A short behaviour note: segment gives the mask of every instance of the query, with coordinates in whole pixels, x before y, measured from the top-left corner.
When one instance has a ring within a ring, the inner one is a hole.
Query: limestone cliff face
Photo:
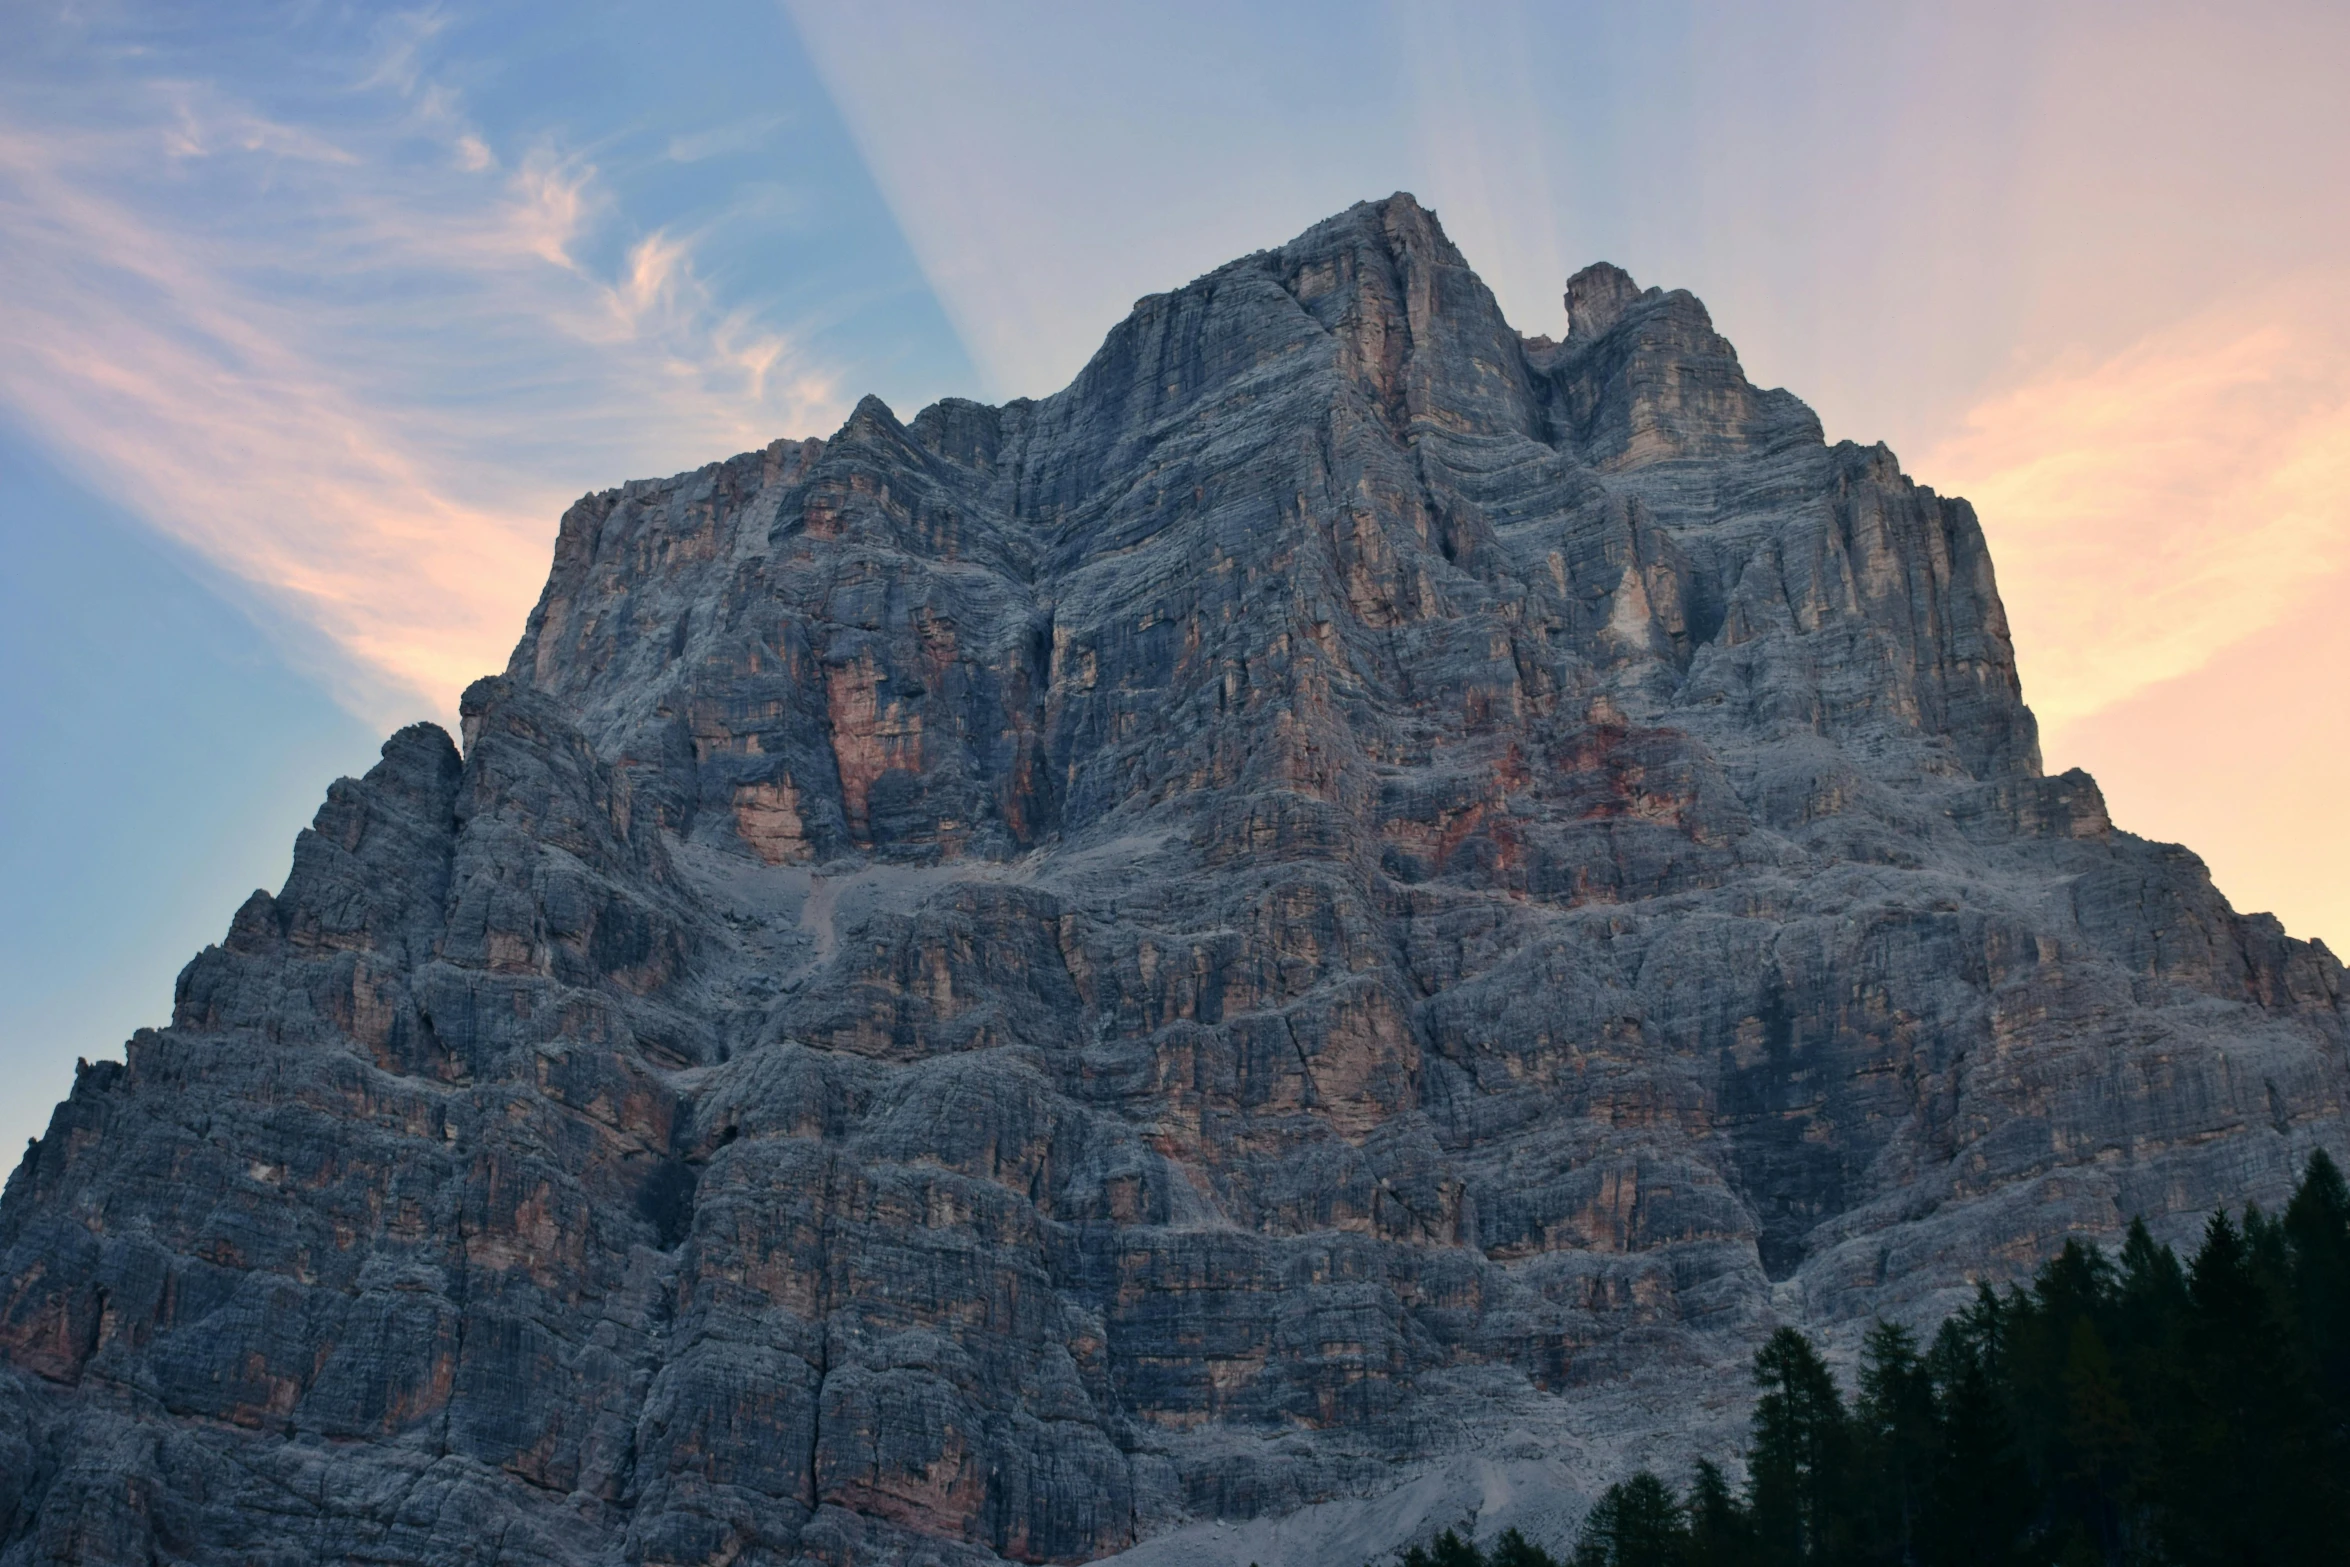
[[[1287,1516],[1289,1562],[1433,1518],[1464,1473],[1538,1522],[1620,1466],[1712,1445],[1740,1412],[1740,1360],[1780,1320],[1835,1334],[1880,1313],[1918,1315],[2141,1211],[2175,1232],[2215,1205],[2277,1194],[2313,1145],[2348,1157],[2343,971],[2326,951],[2227,908],[2193,855],[2115,830],[2087,776],[2043,777],[1987,552],[1971,509],[1910,482],[1884,447],[1830,446],[1795,397],[1751,386],[1699,303],[1599,266],[1573,280],[1565,340],[1521,339],[1425,209],[1398,195],[1141,303],[1064,393],[994,408],[950,400],[905,421],[868,399],[838,433],[582,499],[563,519],[549,583],[507,670],[466,693],[463,747],[420,725],[331,792],[277,897],[257,894],[181,978],[172,1021],[83,1075],[0,1203],[0,1562],[939,1562],[1216,1559],[1212,1521]]]

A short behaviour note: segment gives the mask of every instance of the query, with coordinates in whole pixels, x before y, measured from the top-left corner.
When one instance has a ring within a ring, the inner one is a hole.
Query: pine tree
[[[2024,1562],[2031,1524],[2040,1510],[2039,1494],[2021,1457],[2005,1394],[2001,1340],[2007,1310],[1985,1287],[1973,1305],[1943,1322],[1928,1360],[1935,1386],[1940,1452],[1929,1502],[1928,1526],[1918,1534],[1919,1558],[1930,1567],[2007,1567]]]
[[[1684,1509],[1689,1528],[1688,1559],[1692,1567],[1749,1567],[1758,1557],[1750,1520],[1719,1466],[1709,1460],[1699,1460]]]
[[[2189,1299],[2185,1274],[2174,1251],[2154,1242],[2142,1219],[2133,1219],[2120,1255],[2120,1272],[2116,1294],[2117,1337],[2128,1360],[2154,1355],[2174,1358]]]
[[[2142,1220],[2133,1220],[2121,1253],[2113,1342],[2124,1392],[2137,1419],[2140,1445],[2135,1457],[2131,1508],[2125,1519],[2125,1549],[2134,1559],[2148,1557],[2161,1533],[2160,1518],[2198,1483],[2185,1457],[2193,1396],[2187,1372],[2185,1336],[2189,1297],[2185,1271],[2172,1249],[2155,1243]]]
[[[2323,1427],[2304,1343],[2290,1318],[2290,1274],[2280,1229],[2249,1209],[2242,1229],[2215,1214],[2188,1272],[2189,1307],[2184,1337],[2189,1407],[2170,1469],[2191,1487],[2172,1492],[2164,1509],[2166,1544],[2181,1558],[2251,1564],[2337,1562],[2346,1522],[2337,1450]]]
[[[2316,1391],[2327,1427],[2337,1441],[2350,1441],[2350,1186],[2332,1160],[2320,1150],[2311,1156],[2303,1179],[2285,1211],[2282,1224],[2291,1251],[2296,1316],[2318,1378]]]
[[[1496,1541],[1493,1549],[1487,1556],[1487,1567],[1563,1567],[1550,1553],[1527,1540],[1520,1530],[1513,1527],[1505,1531]]]
[[[1855,1411],[1856,1469],[1860,1483],[1860,1549],[1866,1560],[1909,1566],[1917,1561],[1915,1535],[1926,1506],[1940,1447],[1932,1379],[1909,1330],[1897,1324],[1879,1323],[1871,1331],[1864,1350],[1861,1396]]]
[[[1625,1481],[1610,1486],[1584,1523],[1572,1561],[1572,1567],[1682,1567],[1687,1559],[1689,1532],[1682,1513],[1668,1488],[1654,1475],[1644,1469]]]
[[[1749,1508],[1763,1561],[1788,1567],[1841,1563],[1850,1555],[1852,1529],[1849,1508],[1851,1434],[1837,1384],[1808,1339],[1793,1328],[1780,1328],[1757,1354],[1755,1374],[1763,1393],[1754,1410]]]
[[[2021,1454],[2039,1490],[2043,1509],[2038,1531],[2051,1554],[2087,1561],[2103,1560],[2114,1526],[2114,1505],[2103,1489],[2105,1453],[2090,1458],[2076,1449],[2076,1435],[2107,1443],[2120,1391],[2100,1328],[2118,1309],[2115,1270],[2098,1248],[2070,1239],[2036,1275],[2029,1291],[2012,1292],[2003,1318],[2001,1381],[2005,1403],[2016,1426]],[[2092,1418],[2076,1419],[2075,1392],[2097,1404]]]
[[[1402,1567],[1488,1567],[1485,1558],[1472,1541],[1465,1540],[1454,1530],[1448,1529],[1428,1547],[1414,1546],[1404,1554]]]
[[[2075,1532],[2094,1560],[2119,1565],[2135,1532],[2131,1527],[2141,1460],[2141,1437],[2112,1356],[2094,1320],[2085,1315],[2073,1319],[2063,1374],[2065,1470],[2055,1478],[2065,1493]]]
[[[1435,1543],[1433,1554],[1433,1567],[1486,1567],[1483,1555],[1471,1540],[1464,1539],[1452,1530],[1447,1530]]]
[[[2282,1217],[2214,1215],[2189,1265],[2134,1221],[2115,1261],[2088,1244],[2068,1243],[2024,1289],[1989,1290],[1944,1321],[1925,1355],[1902,1327],[1879,1323],[1865,1341],[1859,1393],[1848,1414],[1835,1380],[1810,1342],[1792,1328],[1775,1332],[1754,1361],[1758,1389],[1742,1498],[1713,1463],[1701,1461],[1683,1503],[1645,1471],[1606,1491],[1570,1557],[1575,1567],[2170,1567],[2309,1567],[2350,1559],[2350,1180],[2324,1154],[2314,1155]],[[1562,1567],[1513,1531],[1486,1557],[1452,1533],[1405,1556],[1406,1567]]]

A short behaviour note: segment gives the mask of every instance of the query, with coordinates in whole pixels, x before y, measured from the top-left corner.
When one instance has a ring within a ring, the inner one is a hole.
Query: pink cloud
[[[451,708],[465,682],[502,664],[544,574],[556,515],[581,490],[827,427],[840,416],[830,377],[807,364],[787,336],[720,310],[694,270],[691,236],[644,235],[609,279],[577,256],[584,238],[611,215],[592,166],[543,146],[525,153],[502,180],[447,166],[422,172],[370,154],[364,133],[330,146],[200,95],[159,89],[116,129],[73,137],[0,131],[0,402],[91,482],[253,588],[340,653],[323,675],[353,710],[381,725]],[[266,163],[248,228],[207,223],[139,193],[158,146],[209,166],[240,158]],[[382,297],[341,284],[398,280]],[[315,294],[277,282],[288,275],[322,286]]]
[[[1955,432],[1913,465],[1923,478],[1975,502],[1994,548],[2031,699],[2057,745],[2070,727],[2159,682],[2194,672],[2235,644],[2297,615],[2332,569],[2350,563],[2350,277],[2308,274],[2198,312],[2097,363],[2060,366],[1978,403]]]
[[[2339,609],[2350,588],[2350,278],[2326,272],[2305,275],[2204,308],[2100,362],[2062,365],[1984,401],[1914,471],[1975,503],[1992,544],[2018,645],[2027,696],[2042,719],[2049,768],[2084,765],[2100,777],[2120,826],[2196,847],[2238,905],[2276,911],[2296,934],[2350,939],[2350,843],[2338,830],[2339,801],[2350,788],[2350,707],[2341,690],[2350,662],[2350,625]]]

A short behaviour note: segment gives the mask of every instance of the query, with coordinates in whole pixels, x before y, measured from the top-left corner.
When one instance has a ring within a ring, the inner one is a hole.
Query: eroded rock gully
[[[84,1074],[0,1202],[0,1562],[939,1562],[1343,1558],[1451,1508],[1557,1519],[1594,1480],[1719,1444],[1741,1414],[1743,1356],[1779,1320],[1838,1334],[1878,1313],[1918,1316],[2140,1211],[2175,1233],[2215,1205],[2278,1194],[2313,1145],[2346,1155],[2343,972],[2326,950],[2227,907],[2192,854],[2117,831],[2087,776],[2044,777],[1983,539],[1969,507],[1911,483],[1886,449],[1831,444],[1794,396],[1752,387],[1698,302],[1596,267],[1573,280],[1564,342],[1520,338],[1426,210],[1398,195],[1138,305],[1068,390],[1037,402],[858,408],[840,432],[584,498],[563,517],[549,582],[507,670],[465,694],[463,751],[430,725],[396,734],[367,778],[335,784],[277,897],[258,893],[181,976],[171,1021]]]

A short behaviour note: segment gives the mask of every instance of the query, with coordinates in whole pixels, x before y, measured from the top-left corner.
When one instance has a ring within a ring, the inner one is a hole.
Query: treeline
[[[2000,1296],[1986,1286],[1924,1346],[1898,1325],[1878,1324],[1866,1342],[1856,1394],[1849,1398],[1803,1334],[1782,1328],[1756,1356],[1757,1401],[1742,1488],[1703,1462],[1683,1496],[1646,1471],[1607,1489],[1566,1564],[1512,1533],[1485,1553],[1451,1535],[1405,1556],[1406,1567],[2148,1567],[2289,1567],[2350,1562],[2350,1191],[2335,1164],[2318,1153],[2280,1218],[2215,1215],[2188,1264],[2134,1223],[2117,1258],[2072,1242],[2031,1283]]]

